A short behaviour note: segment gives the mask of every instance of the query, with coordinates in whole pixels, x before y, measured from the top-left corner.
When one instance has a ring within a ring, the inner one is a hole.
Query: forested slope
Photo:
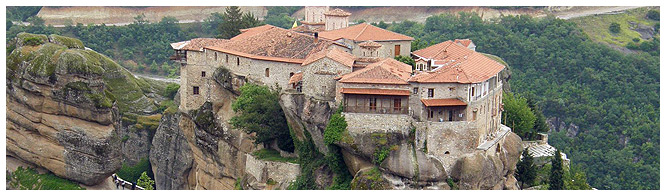
[[[470,38],[477,46],[477,51],[496,55],[504,59],[511,67],[512,76],[510,82],[512,91],[534,98],[547,117],[557,117],[567,123],[572,123],[579,126],[579,134],[568,138],[564,132],[550,132],[550,143],[569,155],[574,165],[581,167],[586,171],[591,185],[599,189],[659,189],[659,57],[644,53],[626,55],[604,45],[592,42],[575,23],[553,18],[503,17],[497,20],[484,22],[477,15],[463,14],[459,16],[442,15],[429,17],[425,24],[406,22],[389,25],[388,29],[411,36],[417,39],[413,44],[413,50],[451,39]]]

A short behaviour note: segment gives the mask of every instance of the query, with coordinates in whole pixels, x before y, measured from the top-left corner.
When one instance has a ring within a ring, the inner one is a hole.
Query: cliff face
[[[83,49],[83,44],[78,40],[54,35],[48,36],[21,33],[14,42],[15,49],[7,58],[7,148],[8,154],[45,168],[59,176],[89,185],[97,184],[120,168],[119,138],[117,134],[119,115],[114,96],[106,85],[104,79],[105,70],[118,66],[107,58],[93,51]]]
[[[340,141],[336,143],[340,148],[346,165],[354,178],[350,187],[357,189],[450,189],[447,179],[453,179],[460,189],[517,189],[516,181],[513,175],[521,151],[520,138],[511,131],[497,142],[500,147],[492,147],[486,150],[476,150],[476,140],[467,138],[474,138],[474,135],[462,134],[469,125],[464,123],[460,124],[461,129],[441,130],[432,126],[425,126],[425,122],[414,122],[409,116],[395,115],[371,115],[351,113],[345,113],[345,118],[348,125],[346,131],[342,133]],[[296,136],[302,139],[305,131],[312,135],[312,140],[321,152],[326,149],[323,143],[316,135],[323,135],[324,130],[333,111],[327,102],[304,98],[302,94],[286,93],[281,96],[281,102],[290,125]],[[454,152],[458,156],[450,156],[443,152],[439,153],[440,149],[452,149],[461,148]],[[435,141],[437,137],[448,137],[446,141],[450,140],[458,141],[450,144]],[[460,137],[452,140],[450,137]],[[426,140],[431,137],[431,141]]]

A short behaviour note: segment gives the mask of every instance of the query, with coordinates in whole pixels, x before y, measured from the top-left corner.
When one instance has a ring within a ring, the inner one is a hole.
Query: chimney
[[[314,42],[317,43],[318,41],[318,32],[314,32]]]

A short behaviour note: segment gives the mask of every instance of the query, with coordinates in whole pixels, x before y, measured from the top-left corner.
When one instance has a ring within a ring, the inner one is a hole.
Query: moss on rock
[[[381,173],[377,167],[372,167],[372,168],[359,171],[357,175],[354,178],[351,183],[351,190],[385,190],[390,188],[390,185],[388,181],[382,177]]]
[[[30,45],[30,46],[34,46],[49,42],[48,41],[48,37],[46,35],[38,34],[34,34],[22,32],[22,33],[17,34],[17,44],[21,46]]]
[[[52,34],[50,36],[50,40],[54,43],[58,44],[63,45],[71,49],[73,48],[80,49],[84,49],[84,47],[83,42],[78,39],[68,37]]]

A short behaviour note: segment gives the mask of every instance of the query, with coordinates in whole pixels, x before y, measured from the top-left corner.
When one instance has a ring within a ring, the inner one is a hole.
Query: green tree
[[[646,15],[647,18],[653,20],[659,21],[660,19],[660,14],[658,10],[649,10],[647,14]]]
[[[153,73],[158,73],[159,67],[155,61],[153,60],[150,66],[150,71]]]
[[[503,121],[507,126],[511,127],[513,131],[524,139],[528,140],[533,138],[535,135],[533,131],[534,123],[536,119],[535,115],[529,107],[526,99],[522,97],[514,96],[514,94],[509,92],[504,92],[503,102],[505,111],[503,116],[502,114]]]
[[[562,159],[559,150],[557,150],[554,155],[551,161],[552,168],[551,169],[551,173],[549,179],[549,190],[563,190],[565,189],[563,179],[564,172]]]
[[[179,89],[180,85],[176,83],[171,83],[166,86],[166,87],[163,94],[170,99],[174,99],[174,98],[176,94]]]
[[[144,188],[146,190],[154,190],[154,186],[153,188],[155,182],[146,174],[148,173],[144,171],[141,175],[137,181],[137,185]]]
[[[592,188],[587,182],[587,178],[585,173],[579,169],[570,168],[566,173],[565,171],[564,180],[565,178],[564,183],[566,190],[591,190]]]
[[[394,59],[406,64],[411,65],[413,67],[415,66],[415,62],[414,59],[411,58],[407,56],[403,56],[399,55],[399,56],[394,57]]]
[[[611,23],[609,27],[609,31],[613,33],[619,33],[621,31],[621,27],[619,23],[614,22],[612,23]]]
[[[216,37],[221,38],[228,39],[240,34],[240,29],[248,28],[260,25],[261,24],[251,13],[247,13],[243,14],[238,6],[231,6],[226,9],[223,15],[223,19],[222,23],[218,27],[218,31],[221,33]]]
[[[537,170],[533,163],[533,157],[529,154],[528,149],[525,149],[522,154],[522,158],[517,165],[516,173],[516,177],[519,182],[521,182],[521,188],[525,188],[525,185],[530,186],[532,186],[536,178],[537,174]]]
[[[232,108],[237,115],[231,118],[230,122],[234,127],[243,129],[249,134],[256,133],[255,140],[255,144],[262,143],[267,146],[271,141],[277,140],[279,148],[283,150],[293,152],[294,148],[293,140],[291,138],[284,114],[279,102],[279,90],[272,90],[267,87],[248,83],[240,88],[240,96],[232,104]]]

